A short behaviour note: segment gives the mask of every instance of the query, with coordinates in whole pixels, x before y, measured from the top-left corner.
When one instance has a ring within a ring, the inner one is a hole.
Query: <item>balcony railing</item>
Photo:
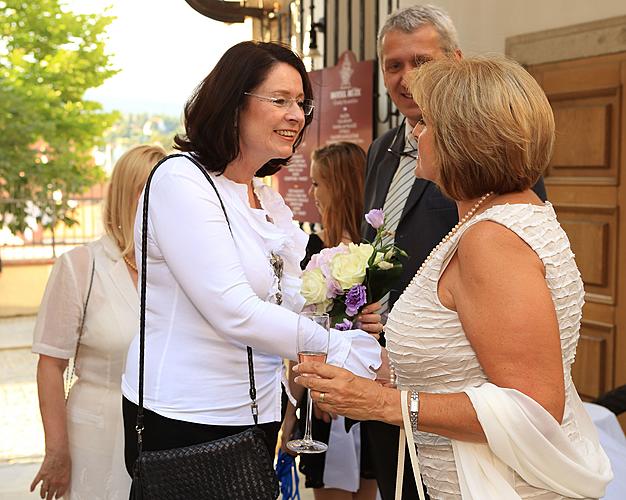
[[[0,257],[3,265],[20,265],[50,262],[66,251],[95,239],[103,233],[102,216],[102,197],[83,197],[75,199],[77,204],[71,217],[78,222],[70,226],[60,222],[51,228],[46,228],[36,225],[19,234],[11,234],[7,228],[0,230]]]

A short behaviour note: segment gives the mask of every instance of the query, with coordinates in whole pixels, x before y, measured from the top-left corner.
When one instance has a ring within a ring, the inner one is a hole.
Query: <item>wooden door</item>
[[[533,66],[528,68],[546,92],[554,111],[557,135],[554,155],[545,176],[547,193],[568,236],[584,281],[586,293],[580,339],[572,376],[583,399],[592,400],[609,390],[626,383],[626,186],[624,180],[626,169],[626,53],[615,54]],[[621,422],[626,429],[626,415],[622,415]]]

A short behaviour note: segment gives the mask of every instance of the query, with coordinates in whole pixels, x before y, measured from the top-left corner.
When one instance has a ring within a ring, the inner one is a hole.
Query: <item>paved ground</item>
[[[36,494],[28,494],[28,486],[38,469],[43,453],[43,433],[38,409],[35,377],[36,371],[36,357],[30,353],[30,347],[34,317],[0,318],[0,497],[4,500],[18,500],[38,498]]]
[[[38,407],[36,383],[36,356],[30,352],[34,317],[19,317],[15,318],[0,318],[0,500],[31,500],[39,497],[36,493],[30,494],[28,488],[39,467],[44,452],[44,437]],[[301,500],[313,500],[312,490],[308,490],[301,486]],[[303,477],[300,485],[304,484]]]

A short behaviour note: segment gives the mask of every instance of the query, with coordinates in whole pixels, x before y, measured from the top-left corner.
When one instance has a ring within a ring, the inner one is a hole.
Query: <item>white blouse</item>
[[[250,407],[246,345],[254,349],[254,367],[260,423],[280,421],[282,358],[297,359],[296,344],[297,314],[305,303],[300,294],[300,261],[305,253],[307,235],[293,223],[292,213],[278,193],[258,179],[254,179],[254,189],[262,208],[249,207],[247,186],[210,173],[225,206],[232,230],[231,234],[216,193],[196,166],[183,156],[167,160],[154,175],[150,191],[148,232],[146,332],[144,406],[167,418],[213,425],[248,425],[253,422]],[[348,368],[355,373],[373,378],[373,369],[380,365],[380,350],[374,338],[360,331],[342,332],[331,331],[328,362]],[[137,404],[139,340],[137,335],[130,346],[122,387],[125,397]],[[272,252],[282,256],[285,268],[282,282],[283,306],[274,304],[278,284],[269,260]],[[141,261],[142,194],[135,224],[136,260]]]

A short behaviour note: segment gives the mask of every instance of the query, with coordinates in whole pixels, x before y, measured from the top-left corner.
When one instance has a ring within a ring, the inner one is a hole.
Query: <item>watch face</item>
[[[418,412],[419,408],[419,396],[417,391],[413,391],[412,393],[411,391],[411,397],[409,405],[409,411],[412,412]]]

